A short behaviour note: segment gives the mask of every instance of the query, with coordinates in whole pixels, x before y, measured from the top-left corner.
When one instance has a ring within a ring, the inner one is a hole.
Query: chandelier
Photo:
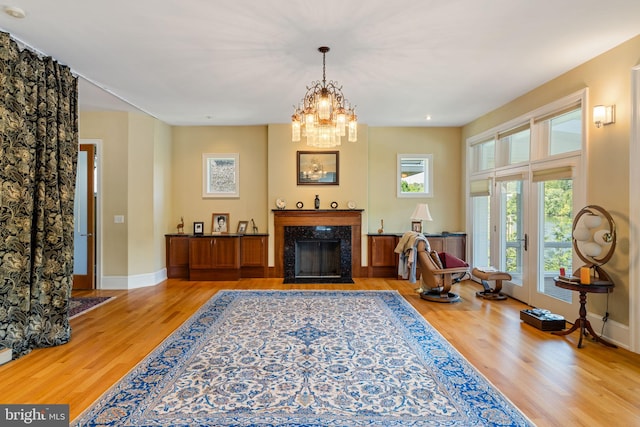
[[[334,147],[341,144],[341,137],[346,136],[348,130],[348,142],[357,142],[357,116],[342,93],[342,87],[335,81],[326,82],[326,72],[325,55],[331,48],[324,46],[317,49],[323,56],[323,72],[322,81],[313,81],[311,86],[307,86],[307,91],[292,115],[292,141],[297,142],[301,141],[301,136],[307,138],[307,145],[320,148]]]

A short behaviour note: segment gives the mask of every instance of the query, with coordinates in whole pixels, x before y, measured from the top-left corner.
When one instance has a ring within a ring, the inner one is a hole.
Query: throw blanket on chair
[[[410,283],[416,283],[416,271],[417,245],[419,241],[424,241],[428,252],[430,250],[430,246],[425,236],[421,233],[411,231],[405,233],[401,238],[394,251],[394,252],[399,254],[398,275],[404,279],[408,278]]]

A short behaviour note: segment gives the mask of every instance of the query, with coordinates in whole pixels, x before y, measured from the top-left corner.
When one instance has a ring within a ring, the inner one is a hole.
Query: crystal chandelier
[[[317,49],[323,56],[323,72],[322,81],[313,81],[311,86],[307,86],[307,91],[304,97],[292,115],[292,141],[297,142],[301,141],[301,136],[307,138],[307,145],[320,148],[334,147],[341,144],[341,137],[346,136],[348,130],[348,142],[357,142],[357,116],[342,93],[342,87],[335,81],[326,82],[326,72],[325,55],[330,49],[324,46]]]

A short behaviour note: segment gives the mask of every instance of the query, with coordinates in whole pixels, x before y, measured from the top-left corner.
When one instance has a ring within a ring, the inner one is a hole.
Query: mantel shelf
[[[335,212],[363,212],[365,209],[341,209],[335,208],[337,209],[272,209],[273,212],[302,212],[309,213],[316,212],[320,213]]]

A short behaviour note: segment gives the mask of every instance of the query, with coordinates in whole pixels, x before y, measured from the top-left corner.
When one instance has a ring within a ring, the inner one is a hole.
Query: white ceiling
[[[25,19],[16,19],[0,12],[0,28],[21,42],[69,66],[80,77],[80,110],[140,110],[173,125],[245,125],[289,122],[292,111],[312,81],[322,79],[322,56],[316,49],[325,44],[332,49],[326,56],[327,80],[338,80],[347,98],[356,106],[360,122],[375,126],[461,126],[640,33],[640,0],[365,0],[111,0],[5,0],[27,12]]]

